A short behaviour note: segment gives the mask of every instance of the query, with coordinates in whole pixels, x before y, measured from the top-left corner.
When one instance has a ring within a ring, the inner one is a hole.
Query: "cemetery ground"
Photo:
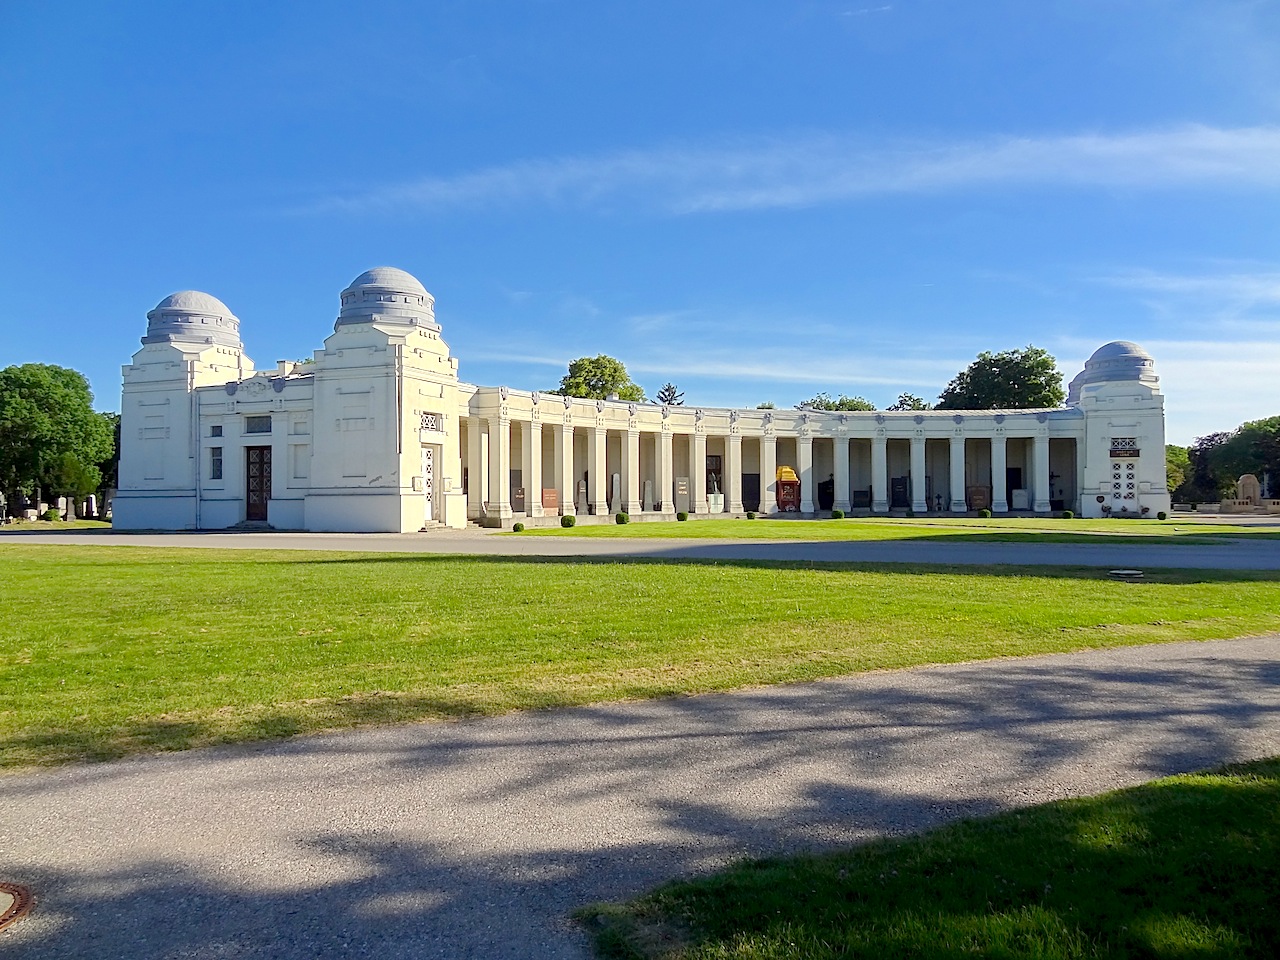
[[[714,876],[673,883],[621,906],[603,905],[581,911],[602,956],[643,960],[737,960],[978,956],[1057,958],[1124,957],[1275,957],[1280,950],[1280,915],[1274,900],[1280,884],[1280,759],[1271,759],[1224,768],[1210,773],[1177,776],[1094,797],[1067,800],[948,825],[922,835],[876,841],[836,853],[746,862]]]
[[[281,737],[347,727],[720,691],[921,665],[1162,642],[1236,637],[1280,631],[1280,572],[1149,570],[1141,583],[1115,582],[1100,568],[897,565],[575,559],[35,545],[0,543],[0,632],[6,652],[0,671],[0,765],[16,768]]]

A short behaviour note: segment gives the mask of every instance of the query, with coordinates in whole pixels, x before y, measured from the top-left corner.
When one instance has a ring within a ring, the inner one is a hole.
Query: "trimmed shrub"
[[[41,515],[41,519],[47,521],[56,521],[62,518],[59,510],[55,508],[49,508]]]
[[[686,512],[682,511],[677,513],[676,517],[677,521],[687,521],[690,515]]]
[[[1165,511],[1161,511],[1157,513],[1157,519],[1162,521],[1167,519],[1168,515]]]
[[[990,509],[985,508],[979,511],[979,517],[986,519],[991,517],[992,513]]]
[[[841,519],[845,518],[845,511],[838,509],[833,509],[831,515],[831,519]]]
[[[570,528],[575,526],[576,522],[576,516],[572,515],[565,515],[561,517],[560,523],[563,528]]]
[[[630,521],[629,515],[625,512],[618,512],[615,517],[616,524],[621,525],[629,523]]]
[[[525,531],[525,526],[523,522],[515,522],[512,527],[513,531],[517,533]]]
[[[1064,510],[1061,515],[1062,519],[1069,520],[1074,518],[1074,512],[1070,510]]]
[[[906,518],[914,518],[916,515],[915,511],[909,508],[905,513]]]
[[[755,511],[749,511],[746,515],[747,520],[752,520],[756,519],[757,515]]]

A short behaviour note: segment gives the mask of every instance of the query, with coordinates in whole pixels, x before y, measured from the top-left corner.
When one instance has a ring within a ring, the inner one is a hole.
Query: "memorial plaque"
[[[559,506],[559,497],[558,490],[553,488],[544,488],[542,491],[542,504],[545,509],[558,510]]]
[[[991,492],[989,487],[975,485],[966,488],[966,498],[968,509],[976,511],[990,508],[991,504]]]

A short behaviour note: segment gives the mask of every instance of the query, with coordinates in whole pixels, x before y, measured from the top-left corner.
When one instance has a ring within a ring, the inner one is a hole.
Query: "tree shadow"
[[[912,670],[737,693],[530,713],[474,722],[405,725],[0,779],[0,835],[10,838],[1,857],[6,877],[34,889],[38,912],[0,939],[0,957],[128,956],[146,960],[183,956],[584,957],[586,941],[565,917],[591,902],[625,899],[669,878],[703,873],[741,858],[830,850],[867,838],[914,832],[956,819],[1272,752],[1280,741],[1280,671],[1274,639],[1117,650]]]

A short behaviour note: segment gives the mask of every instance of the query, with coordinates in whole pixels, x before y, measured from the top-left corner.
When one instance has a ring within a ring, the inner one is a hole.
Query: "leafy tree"
[[[843,394],[834,398],[826,392],[820,392],[814,397],[799,404],[798,409],[809,409],[819,411],[869,411],[877,409],[871,402],[862,397],[849,397]]]
[[[1184,483],[1182,490],[1186,499],[1196,502],[1211,502],[1219,500],[1227,484],[1234,482],[1234,478],[1228,479],[1223,468],[1223,450],[1232,434],[1225,432],[1217,432],[1197,439],[1188,449],[1190,476]]]
[[[772,401],[768,401],[757,404],[756,409],[767,410],[771,410],[776,409],[776,405]]]
[[[683,401],[684,393],[679,391],[674,383],[666,382],[658,391],[656,397],[657,402],[666,405],[683,405]]]
[[[888,407],[887,410],[892,411],[914,411],[929,410],[933,407],[921,398],[909,393],[902,393],[896,402]]]
[[[1187,447],[1170,444],[1166,446],[1166,466],[1167,488],[1172,492],[1178,492],[1191,474],[1191,466]]]
[[[110,460],[114,447],[112,423],[92,409],[93,398],[86,378],[76,371],[47,364],[27,364],[0,369],[0,487],[12,498],[17,492],[32,494],[38,486],[59,493],[81,489],[98,470],[97,464]]]
[[[1245,422],[1232,431],[1215,433],[1197,439],[1187,452],[1190,465],[1189,477],[1178,492],[1181,499],[1203,502],[1233,496],[1238,478],[1248,472],[1262,479],[1269,474],[1273,496],[1280,479],[1280,416]]]
[[[594,357],[585,357],[574,360],[569,365],[567,374],[562,378],[560,387],[552,393],[580,398],[607,399],[612,394],[616,394],[620,400],[645,401],[643,388],[631,381],[622,362],[606,355],[598,355]]]
[[[1058,407],[1065,399],[1062,374],[1057,370],[1055,358],[1043,349],[1028,345],[1025,349],[1004,351],[1000,353],[982,352],[970,366],[958,374],[940,394],[936,409],[1016,409]]]

